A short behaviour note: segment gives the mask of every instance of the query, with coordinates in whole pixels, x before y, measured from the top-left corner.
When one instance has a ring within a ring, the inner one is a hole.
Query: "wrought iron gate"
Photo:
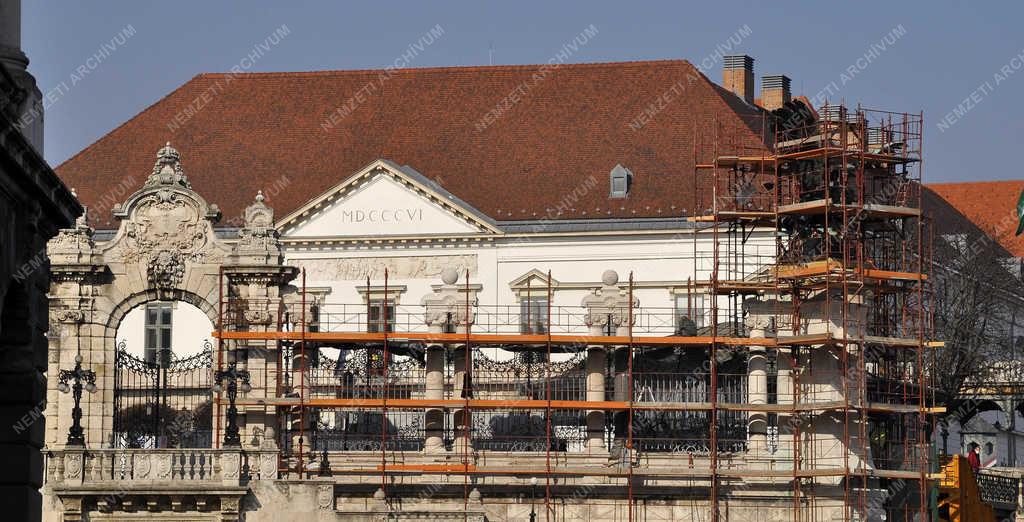
[[[212,345],[206,341],[200,353],[180,359],[168,352],[158,355],[157,361],[146,361],[127,352],[125,340],[117,345],[115,352],[115,370],[113,431],[107,438],[113,447],[142,448],[186,447],[199,448],[212,446]]]

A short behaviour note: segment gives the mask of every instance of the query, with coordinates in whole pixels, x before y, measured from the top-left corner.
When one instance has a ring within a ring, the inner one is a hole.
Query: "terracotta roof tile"
[[[936,228],[939,233],[964,233],[973,234],[970,228],[976,227],[977,231],[987,234],[998,242],[1007,252],[1016,257],[1024,257],[1024,236],[1015,236],[1017,221],[1016,207],[1018,198],[1024,188],[1024,179],[1011,181],[994,181],[930,184],[926,187],[942,201],[932,200],[932,205],[927,204],[929,200],[925,199],[925,210],[933,214],[936,224]],[[957,217],[942,208],[941,202],[946,203],[972,223],[972,227],[957,222]]]
[[[759,112],[699,73],[688,61],[663,61],[565,65],[539,77],[540,66],[424,68],[419,69],[199,75],[59,166],[56,170],[90,208],[94,227],[112,226],[111,208],[140,186],[151,169],[157,151],[167,140],[181,152],[185,172],[199,194],[221,207],[227,219],[238,216],[259,189],[264,191],[280,216],[288,213],[379,157],[409,165],[495,219],[523,219],[561,206],[572,208],[556,218],[666,216],[694,212],[694,152],[705,162],[713,151],[694,146],[695,133],[713,134],[717,122],[747,147],[760,147],[759,126],[749,123]],[[620,162],[636,175],[629,197],[609,200],[608,174]],[[645,126],[635,130],[629,124],[646,109],[657,111]],[[353,109],[331,126],[330,115],[349,103]],[[479,126],[492,109],[503,113],[488,127]],[[665,104],[657,101],[674,87],[682,89]],[[589,190],[578,190],[593,175]],[[129,175],[128,189],[117,186]]]

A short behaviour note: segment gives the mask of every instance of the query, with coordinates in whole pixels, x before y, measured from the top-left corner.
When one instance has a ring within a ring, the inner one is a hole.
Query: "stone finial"
[[[446,285],[453,285],[457,282],[459,277],[459,273],[457,269],[453,267],[447,267],[442,271],[441,276],[442,282]]]
[[[183,187],[191,189],[191,186],[183,172],[180,161],[180,153],[167,142],[165,146],[158,151],[156,160],[152,172],[145,182],[146,187],[161,185],[179,185]]]
[[[82,214],[77,217],[75,221],[75,229],[89,229],[88,220],[88,207],[83,205],[83,210]]]
[[[94,231],[88,222],[88,208],[84,208],[82,214],[77,217],[72,228],[61,229],[56,236],[48,242],[47,250],[52,264],[75,263],[81,263],[90,259],[93,253],[95,245],[92,239]]]
[[[466,290],[456,285],[459,278],[459,271],[453,267],[446,267],[441,273],[442,285],[434,287],[433,293],[428,294],[421,299],[421,303],[425,308],[424,320],[427,325],[441,325],[449,322],[458,326],[470,326],[473,321],[472,305],[467,311],[467,300],[475,306],[477,288]]]
[[[274,227],[274,210],[265,203],[265,197],[260,189],[254,199],[254,203],[245,208],[244,215],[245,227],[254,230],[262,230]]]
[[[243,225],[239,231],[239,239],[234,248],[237,254],[246,258],[247,262],[253,262],[262,264],[278,262],[281,256],[279,234],[276,229],[274,217],[274,210],[265,203],[265,198],[262,191],[258,191],[254,198],[254,202],[243,211]]]
[[[607,270],[602,273],[602,281],[605,287],[610,287],[614,286],[618,283],[619,279],[618,273],[613,270]]]

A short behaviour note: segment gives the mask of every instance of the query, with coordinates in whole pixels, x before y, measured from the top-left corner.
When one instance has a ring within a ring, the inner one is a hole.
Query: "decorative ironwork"
[[[1016,506],[1018,498],[1019,479],[1012,477],[983,470],[976,471],[976,480],[983,501],[987,503],[994,504],[1011,505]]]
[[[180,359],[173,354],[159,361],[147,361],[128,352],[126,341],[120,341],[115,350],[114,415],[113,432],[108,435],[112,446],[129,448],[162,447],[202,448],[211,446],[213,410],[210,388],[212,377],[212,345],[207,341],[200,352]]]
[[[509,360],[498,360],[490,358],[483,350],[474,350],[473,359],[474,369],[478,371],[501,373],[512,373],[519,377],[529,374],[537,376],[544,376],[549,369],[544,355],[529,351],[517,353]],[[550,369],[552,375],[558,375],[569,371],[584,368],[586,352],[578,352],[566,361],[551,362]]]
[[[84,431],[81,425],[82,410],[80,406],[84,382],[84,389],[91,393],[96,392],[95,379],[95,373],[89,369],[83,369],[82,364],[83,359],[80,353],[75,355],[75,367],[71,370],[60,370],[58,380],[58,390],[63,393],[73,392],[74,404],[72,411],[72,425],[69,430],[67,445],[72,446],[85,447]]]
[[[219,394],[225,387],[229,401],[229,406],[227,410],[227,425],[225,429],[224,442],[224,447],[241,447],[239,428],[237,422],[237,412],[236,401],[238,392],[247,393],[251,390],[249,371],[238,369],[236,363],[231,362],[226,370],[218,370],[215,374],[212,391]]]
[[[311,434],[313,451],[380,451],[382,442],[386,444],[386,449],[390,451],[419,451],[423,449],[424,426],[423,413],[416,411],[387,411],[386,423],[382,423],[383,412],[359,410],[357,411],[324,411],[314,415],[315,422]],[[381,429],[386,424],[386,437],[382,438]]]

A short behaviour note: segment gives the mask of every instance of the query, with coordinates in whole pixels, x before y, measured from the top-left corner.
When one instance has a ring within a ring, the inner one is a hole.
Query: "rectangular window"
[[[692,327],[701,328],[705,326],[704,312],[703,307],[703,296],[699,295],[677,294],[675,297],[675,315],[677,332],[685,329],[684,327],[692,326],[688,322],[683,319],[687,319],[693,322]]]
[[[368,318],[368,332],[372,333],[387,332],[393,332],[395,325],[395,317],[396,311],[393,299],[375,298],[369,299]]]
[[[626,195],[627,187],[627,180],[625,176],[621,176],[612,178],[612,187],[611,191],[613,196],[618,197],[623,197]]]
[[[172,304],[167,302],[154,302],[146,305],[145,314],[145,338],[144,355],[147,362],[154,364],[159,363],[165,365],[170,362],[172,319]]]
[[[545,295],[544,297],[520,297],[520,304],[521,333],[528,334],[542,334],[547,333],[548,319],[548,300]]]

